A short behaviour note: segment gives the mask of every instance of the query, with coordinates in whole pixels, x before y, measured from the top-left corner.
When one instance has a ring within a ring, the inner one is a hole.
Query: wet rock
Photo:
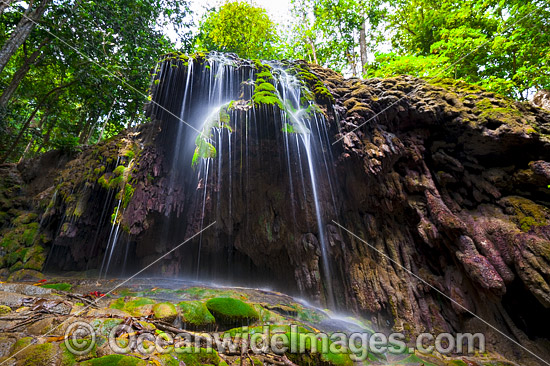
[[[9,356],[12,352],[13,346],[14,346],[17,340],[18,339],[12,336],[0,336],[0,360],[4,357]]]
[[[154,305],[152,311],[155,318],[164,321],[168,323],[172,323],[176,318],[178,314],[176,307],[172,304],[167,302],[159,303]]]
[[[4,305],[0,305],[0,316],[2,316],[10,313],[13,310],[8,306]]]
[[[238,324],[254,322],[259,319],[258,313],[249,305],[237,299],[229,298],[214,298],[206,301],[206,306],[218,322],[222,324]]]
[[[185,326],[189,327],[192,329],[202,329],[207,328],[215,323],[215,319],[206,306],[205,302],[201,301],[185,301],[177,304],[177,306],[181,320]]]
[[[16,309],[22,306],[25,300],[29,298],[28,296],[17,293],[6,292],[4,291],[0,291],[0,304],[7,306],[13,309]]]
[[[36,282],[44,278],[44,276],[42,273],[35,270],[26,269],[22,269],[13,273],[9,276],[8,281],[13,282],[27,281],[31,281]]]
[[[18,293],[30,296],[46,295],[52,293],[51,289],[38,286],[29,285],[16,283],[0,283],[0,291]]]

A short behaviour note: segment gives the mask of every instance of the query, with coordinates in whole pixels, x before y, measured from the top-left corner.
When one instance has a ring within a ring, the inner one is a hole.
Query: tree
[[[242,2],[227,2],[217,10],[213,10],[206,14],[200,23],[198,36],[195,45],[198,50],[211,51],[232,52],[243,58],[251,58],[271,59],[279,57],[278,46],[280,41],[276,31],[276,25],[269,18],[265,9]]]
[[[394,31],[392,39],[395,52],[403,57],[414,56],[419,57],[438,58],[441,66],[437,76],[448,74],[452,77],[481,85],[488,89],[517,98],[526,99],[529,89],[550,87],[550,71],[548,66],[550,58],[550,3],[545,0],[486,1],[470,0],[459,2],[447,0],[440,1],[426,0],[402,0],[394,3],[389,18],[388,28]]]
[[[42,17],[47,7],[52,0],[41,0],[37,5],[34,1],[30,1],[26,10],[21,16],[21,18],[15,29],[12,33],[10,37],[0,50],[0,74],[11,58],[19,48],[27,39],[37,23]]]
[[[296,21],[294,29],[295,37],[290,37],[292,46],[288,48],[287,56],[293,58],[305,58],[340,71],[348,70],[354,75],[365,73],[368,60],[367,56],[375,44],[374,33],[367,33],[367,26],[375,29],[380,23],[385,12],[379,0],[362,1],[358,0],[293,0],[293,11]],[[307,49],[300,45],[307,44]]]
[[[190,13],[186,2],[175,0],[143,0],[138,2],[127,0],[106,0],[98,3],[87,0],[55,0],[45,11],[39,26],[35,27],[23,43],[12,56],[0,76],[0,104],[5,108],[0,108],[0,132],[2,136],[0,150],[0,161],[19,159],[24,154],[29,155],[52,148],[97,142],[100,138],[111,136],[127,126],[145,121],[141,107],[146,102],[151,70],[162,55],[173,50],[174,46],[164,35],[162,29],[168,22],[179,32],[185,48],[190,46]],[[0,15],[5,21],[0,29],[0,41],[5,43],[18,32],[17,21],[22,9],[13,5]]]

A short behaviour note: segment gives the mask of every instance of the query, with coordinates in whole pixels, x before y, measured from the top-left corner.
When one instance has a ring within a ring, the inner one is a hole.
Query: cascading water
[[[316,104],[311,82],[314,76],[297,63],[246,61],[230,55],[214,53],[205,56],[170,56],[158,66],[153,79],[152,102],[147,108],[153,119],[162,123],[161,143],[167,158],[169,195],[180,189],[183,193],[177,206],[183,206],[182,215],[167,211],[163,220],[157,219],[158,242],[167,245],[194,234],[215,220],[214,234],[206,231],[193,242],[174,254],[173,265],[168,272],[174,275],[205,280],[249,281],[260,275],[262,266],[287,266],[281,271],[285,283],[302,274],[297,269],[288,274],[294,267],[286,263],[269,263],[270,256],[289,244],[284,240],[302,241],[307,250],[315,250],[318,261],[311,265],[319,278],[311,278],[312,286],[321,286],[316,291],[323,293],[325,304],[334,305],[330,251],[326,230],[327,218],[335,212],[335,197],[332,189],[333,169],[328,127],[324,115]],[[103,260],[102,273],[107,274],[113,265],[119,228],[114,224],[110,242]],[[265,253],[265,263],[252,262],[250,253],[259,250]],[[287,212],[273,208],[275,202]],[[127,256],[128,248],[118,256]],[[266,270],[266,281],[271,280]]]

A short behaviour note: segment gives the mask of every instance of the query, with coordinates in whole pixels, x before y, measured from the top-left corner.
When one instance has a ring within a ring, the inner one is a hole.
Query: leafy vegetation
[[[189,49],[191,40],[189,10],[186,1],[167,0],[121,1],[42,0],[33,2],[15,2],[0,13],[0,43],[3,51],[7,50],[15,37],[23,43],[0,60],[0,162],[13,161],[55,148],[72,151],[80,145],[93,143],[117,133],[122,129],[145,121],[142,111],[149,84],[149,73],[161,55],[176,48],[164,34],[162,29],[169,24],[176,29],[182,40],[182,48]],[[20,23],[32,14],[38,24],[29,33]],[[44,6],[43,12],[37,12],[39,6]]]
[[[80,151],[82,145],[92,144],[116,134],[123,129],[148,121],[141,110],[147,99],[151,69],[167,53],[180,52],[182,62],[188,62],[185,54],[193,50],[233,52],[242,57],[254,59],[302,59],[359,77],[389,77],[402,74],[460,80],[524,101],[538,89],[550,89],[550,5],[547,0],[468,0],[464,1],[394,0],[293,0],[290,24],[277,25],[260,6],[240,1],[228,1],[209,10],[200,20],[194,19],[188,1],[168,0],[119,1],[59,0],[42,0],[29,2],[10,1],[0,7],[0,162],[16,162],[56,148],[70,154]],[[281,106],[271,83],[272,76],[269,70],[259,70],[253,103]],[[201,158],[215,157],[217,153],[207,132],[198,138],[194,164]],[[332,98],[323,84],[309,85],[316,100]],[[132,186],[118,186],[125,204],[132,193]],[[229,111],[219,117],[220,125],[226,128]],[[177,36],[177,44],[167,37],[168,31]],[[308,82],[310,75],[304,73],[299,76]]]
[[[224,52],[232,52],[243,58],[259,58],[268,59],[277,58],[278,54],[276,45],[278,38],[275,23],[271,21],[265,10],[259,7],[243,2],[238,1],[226,3],[219,8],[211,11],[205,15],[204,19],[200,22],[199,33],[196,40],[196,47],[200,50],[208,51],[213,50]]]
[[[353,74],[369,77],[385,77],[403,74],[422,76],[450,77],[477,84],[489,90],[520,99],[526,99],[530,91],[550,88],[550,4],[545,0],[483,1],[478,0],[456,1],[447,0],[436,2],[427,0],[367,1],[341,0],[293,0],[293,11],[297,23],[286,41],[293,45],[286,48],[286,56],[290,58],[301,58]]]

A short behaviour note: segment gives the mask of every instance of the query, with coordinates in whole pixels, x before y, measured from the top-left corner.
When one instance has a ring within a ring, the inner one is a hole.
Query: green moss
[[[337,366],[349,366],[354,365],[348,350],[342,348],[341,352],[331,352],[330,349],[336,346],[331,347],[332,343],[327,337],[325,341],[328,351],[323,353],[323,340],[318,338],[316,333],[301,326],[292,329],[290,325],[268,325],[268,338],[271,339],[273,334],[279,334],[284,335],[279,338],[285,346],[291,349],[301,348],[302,344],[305,352],[301,353],[293,353],[287,352],[288,359],[300,365],[306,364],[313,365],[325,364]],[[233,338],[239,336],[241,339],[253,334],[263,334],[265,330],[265,326],[259,326],[255,327],[243,327],[231,329],[223,334],[229,335]],[[291,348],[291,341],[293,346]]]
[[[119,175],[123,175],[125,173],[126,167],[122,165],[118,165],[113,171],[113,174],[119,176]]]
[[[156,302],[148,298],[137,297],[133,298],[124,298],[122,297],[111,303],[110,308],[126,311],[133,315],[137,316],[141,315],[140,307],[148,305],[154,305]]]
[[[280,109],[284,110],[284,106],[282,101],[274,85],[266,80],[272,80],[273,76],[269,70],[271,69],[264,67],[268,65],[262,65],[261,63],[256,65],[259,71],[260,71],[255,82],[255,86],[253,95],[252,100],[255,105],[259,107],[263,105],[268,105],[273,106],[277,105]]]
[[[172,304],[168,302],[164,302],[162,303],[158,303],[153,306],[153,313],[155,318],[158,319],[162,319],[168,321],[166,322],[170,322],[174,321],[178,314],[175,306]]]
[[[101,335],[105,337],[108,337],[113,328],[117,326],[122,323],[123,323],[123,319],[111,318],[99,318],[91,321],[90,324],[98,335]]]
[[[503,198],[503,201],[506,205],[511,206],[514,212],[516,222],[518,226],[522,231],[527,232],[536,226],[543,226],[547,225],[547,212],[545,208],[525,198],[517,196]]]
[[[452,360],[446,365],[453,366],[467,366],[469,365],[465,362],[461,360]]]
[[[41,287],[53,289],[61,291],[71,291],[72,287],[72,285],[67,283],[47,283],[49,284],[45,284],[41,285]]]
[[[61,353],[61,357],[59,365],[62,366],[72,366],[77,364],[75,355],[67,349],[67,347],[63,341],[61,344],[60,342],[60,347],[62,351]],[[70,340],[70,338],[67,339]]]
[[[272,73],[268,70],[267,69],[257,74],[257,78],[259,79],[270,80],[274,79]]]
[[[28,212],[27,212],[20,215],[16,218],[14,219],[13,224],[14,226],[18,226],[28,224],[36,220],[38,216],[36,213]]]
[[[138,358],[124,355],[120,355],[116,354],[117,355],[109,355],[98,358],[92,359],[81,363],[82,366],[143,366],[147,365],[147,362]]]
[[[126,183],[125,186],[123,193],[122,200],[122,207],[125,208],[127,207],[135,191],[135,188],[131,185],[128,183]]]
[[[194,327],[199,327],[208,326],[215,323],[215,319],[206,306],[205,302],[197,301],[184,301],[177,304],[183,322],[189,324]]]
[[[281,100],[278,96],[271,92],[265,91],[261,91],[259,92],[255,92],[252,98],[253,101],[256,106],[269,105],[273,106],[276,105],[281,109],[285,109]]]
[[[44,275],[38,271],[26,269],[16,269],[12,266],[10,269],[11,272],[13,272],[8,278],[9,283],[10,282],[29,281],[36,281],[44,278]],[[19,263],[22,268],[22,266],[21,262],[16,262]]]
[[[241,322],[250,322],[258,320],[259,316],[253,307],[239,300],[232,298],[219,297],[211,299],[206,302],[206,306],[218,322],[225,324],[233,324]]]
[[[23,260],[24,265],[23,268],[26,269],[38,271],[41,271],[45,262],[46,258],[46,254],[42,252],[38,251],[33,253],[31,257],[28,260],[24,259]],[[35,248],[44,249],[40,246],[37,245],[31,248],[31,249]],[[28,254],[32,252],[30,250]]]
[[[5,305],[0,305],[0,316],[2,316],[8,314],[12,312],[11,308]]]
[[[256,86],[256,91],[262,91],[275,92],[276,90],[275,86],[272,84],[267,82],[263,82]]]
[[[37,222],[32,222],[34,223],[27,224],[23,233],[21,237],[22,244],[26,246],[31,246],[34,244],[39,228],[39,223]]]
[[[57,351],[55,346],[51,343],[45,343],[43,344],[32,345],[27,348],[22,349],[19,355],[19,360],[18,364],[24,366],[49,366],[55,360]]]
[[[14,353],[19,351],[28,346],[33,342],[33,338],[31,337],[24,337],[17,340],[14,345],[13,351]]]
[[[187,366],[213,365],[218,366],[227,366],[226,362],[222,360],[216,350],[212,348],[192,348],[189,347],[185,348],[181,348],[177,349],[175,353],[166,356],[174,356],[182,363]]]
[[[248,295],[232,290],[227,290],[215,289],[200,287],[190,287],[182,291],[182,294],[187,295],[191,299],[197,300],[204,299],[210,299],[216,297],[229,297],[238,298],[242,300],[248,299]]]

